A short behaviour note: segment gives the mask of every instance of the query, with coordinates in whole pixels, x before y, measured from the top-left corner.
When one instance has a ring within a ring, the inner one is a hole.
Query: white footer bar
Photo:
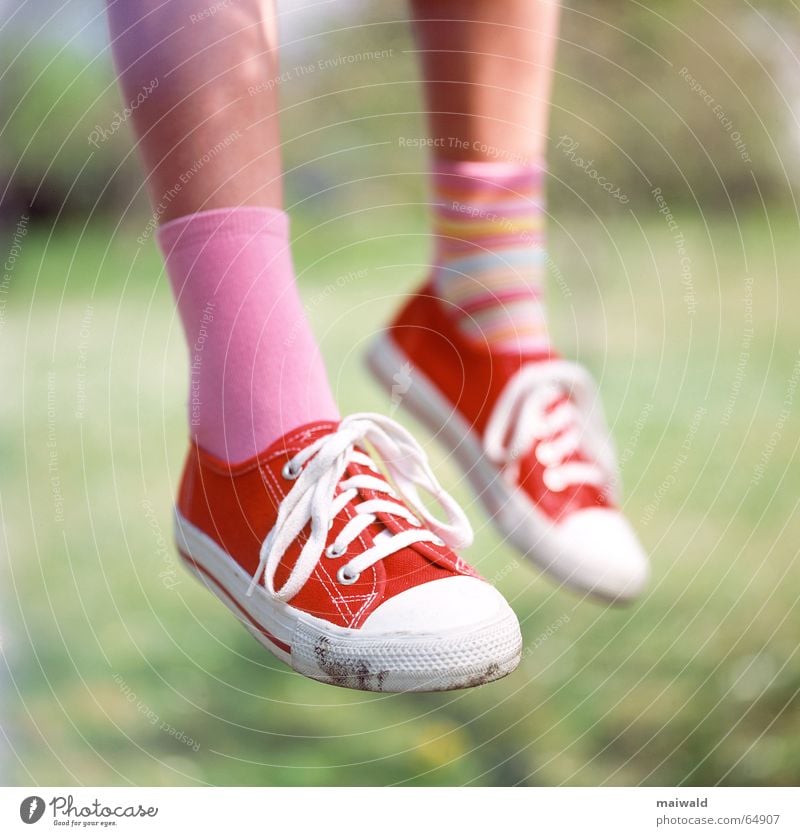
[[[59,832],[98,832],[184,835],[194,831],[229,836],[256,834],[260,836],[363,836],[426,836],[434,833],[438,836],[507,836],[511,834],[585,834],[591,836],[661,833],[758,834],[800,834],[800,789],[786,788],[402,788],[8,788],[0,789],[0,834]]]

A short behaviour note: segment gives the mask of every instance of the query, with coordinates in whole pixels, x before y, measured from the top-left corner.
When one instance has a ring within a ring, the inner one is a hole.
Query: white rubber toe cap
[[[491,584],[473,577],[457,576],[428,582],[411,588],[392,597],[375,610],[366,620],[360,629],[363,635],[444,635],[469,631],[489,623],[506,620],[513,612],[501,594]]]
[[[579,586],[603,597],[618,601],[632,600],[642,592],[649,579],[649,561],[631,526],[622,514],[617,511],[597,508],[584,510],[572,514],[557,527],[558,539],[562,546],[559,562],[563,560],[565,572],[561,573],[566,582]]]
[[[335,629],[319,620],[299,619],[292,641],[292,667],[305,675],[343,687],[386,692],[447,690],[481,685],[501,678],[515,669],[521,659],[522,641],[518,620],[503,597],[488,583],[471,577],[459,576],[427,582],[395,595],[376,609],[359,629]]]

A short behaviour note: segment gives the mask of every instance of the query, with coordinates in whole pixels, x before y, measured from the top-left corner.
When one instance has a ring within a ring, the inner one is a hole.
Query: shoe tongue
[[[358,452],[369,457],[378,469],[377,472],[372,471],[367,465],[354,461],[349,462],[344,474],[343,479],[361,474],[367,475],[384,481],[391,486],[384,471],[378,467],[378,464],[367,448],[357,444],[354,449]],[[359,493],[362,499],[366,500],[373,497],[373,491],[363,488],[359,488]]]

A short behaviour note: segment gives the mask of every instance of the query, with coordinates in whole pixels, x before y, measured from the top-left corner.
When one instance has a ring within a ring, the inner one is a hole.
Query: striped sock
[[[433,170],[434,224],[437,246],[432,282],[436,294],[454,306],[459,326],[467,337],[497,352],[546,353],[550,347],[542,295],[542,284],[545,258],[544,241],[543,168],[494,162],[459,162],[439,161]]]

